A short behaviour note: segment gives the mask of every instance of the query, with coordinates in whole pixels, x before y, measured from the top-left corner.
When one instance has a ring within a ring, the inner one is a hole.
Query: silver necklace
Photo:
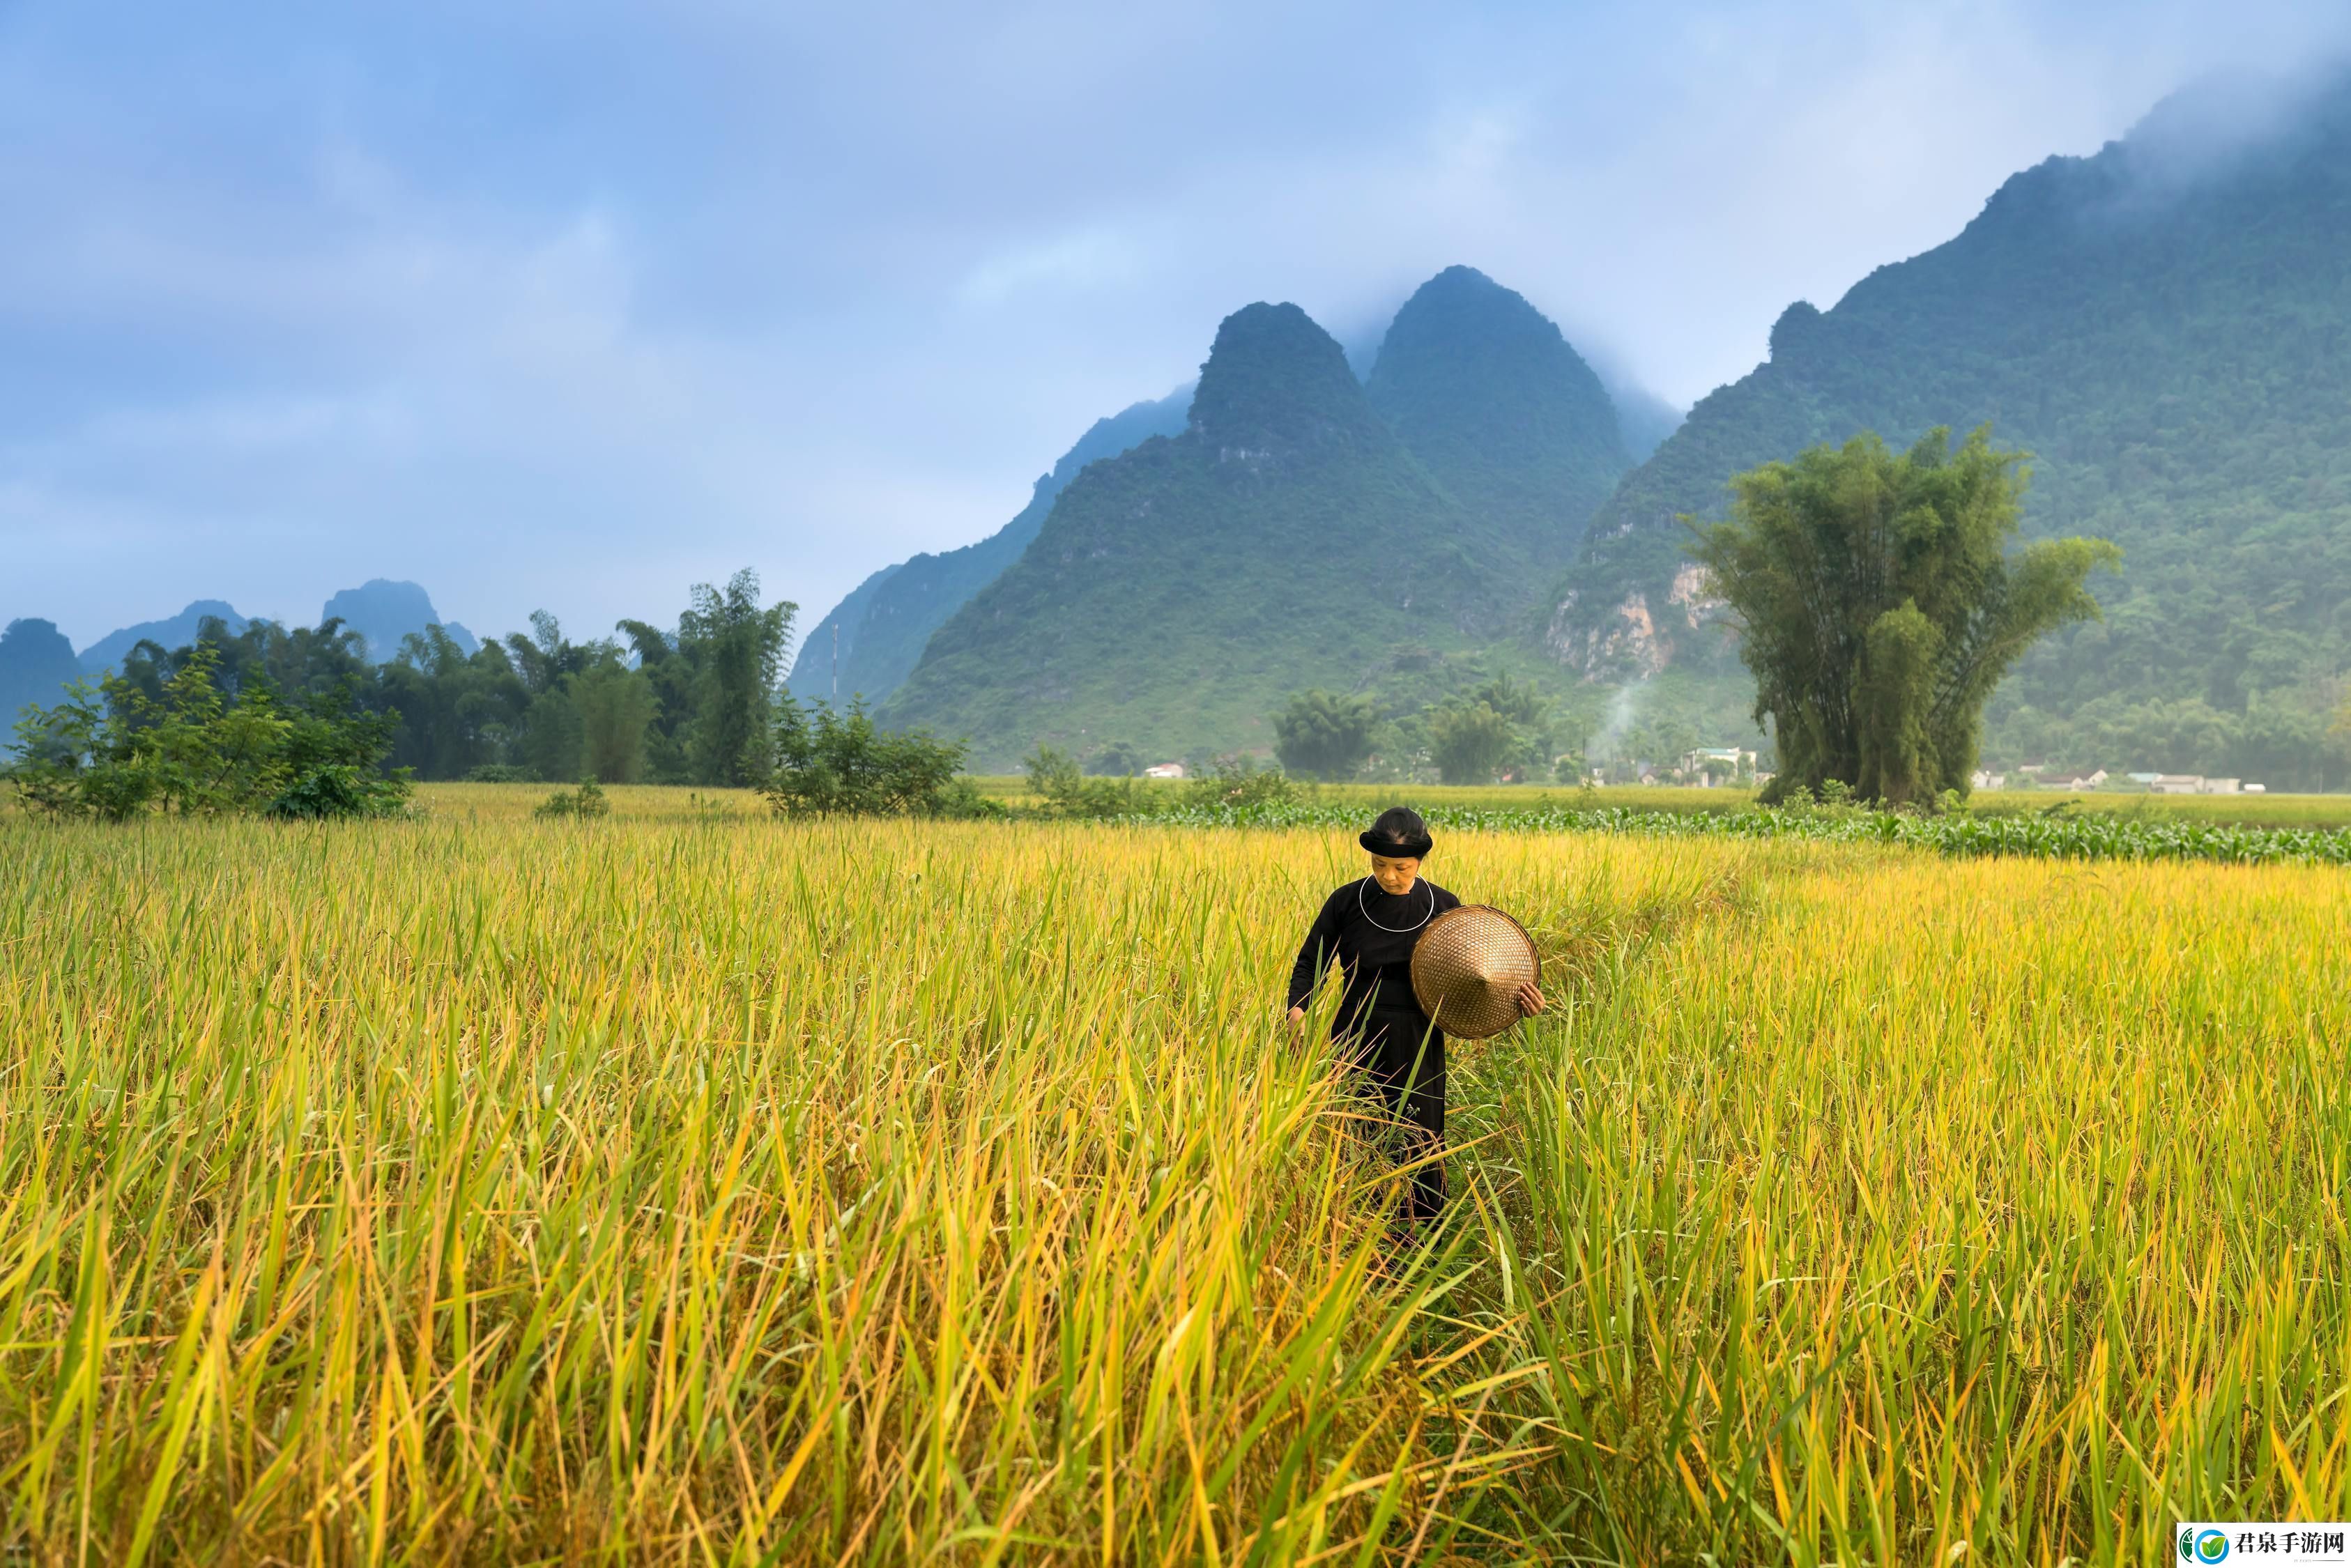
[[[1374,879],[1366,877],[1359,886],[1359,912],[1366,921],[1376,928],[1389,933],[1401,933],[1417,930],[1426,925],[1434,914],[1434,889],[1430,887],[1428,897],[1428,910],[1417,923],[1403,927],[1387,927],[1369,915],[1365,900],[1365,890]],[[1423,886],[1428,886],[1424,879],[1418,879]]]

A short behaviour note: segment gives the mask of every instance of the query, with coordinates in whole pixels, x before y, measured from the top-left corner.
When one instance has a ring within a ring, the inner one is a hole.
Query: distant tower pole
[[[831,629],[831,706],[838,707],[839,624],[837,619]]]

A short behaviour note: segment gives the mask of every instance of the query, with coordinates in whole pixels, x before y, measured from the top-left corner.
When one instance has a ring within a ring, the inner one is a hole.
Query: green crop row
[[[1592,832],[1624,835],[1880,843],[1914,846],[1959,856],[2012,855],[2079,860],[2198,860],[2241,863],[2311,863],[2351,865],[2351,830],[2253,827],[2171,820],[2141,820],[2108,814],[2020,817],[1934,816],[1846,810],[1761,810],[1704,813],[1615,807],[1518,810],[1439,806],[1424,810],[1432,824],[1459,831],[1513,832]],[[1149,813],[1146,821],[1175,826],[1291,828],[1360,826],[1368,814],[1361,806],[1310,800],[1232,808],[1173,805]]]

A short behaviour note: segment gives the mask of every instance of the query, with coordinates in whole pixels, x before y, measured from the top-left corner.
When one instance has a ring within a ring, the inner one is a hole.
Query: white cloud
[[[1211,3],[1150,12],[1073,5],[627,10],[590,1],[558,14],[423,5],[391,13],[144,13],[35,4],[0,19],[0,202],[14,220],[0,258],[0,616],[49,615],[80,641],[204,595],[292,614],[368,576],[413,577],[478,632],[507,629],[541,603],[583,627],[676,611],[687,585],[750,563],[813,616],[884,560],[971,541],[1012,516],[1034,478],[1093,418],[1188,379],[1223,315],[1253,298],[1288,298],[1352,331],[1445,264],[1468,261],[1524,292],[1601,356],[1685,402],[1754,363],[1778,310],[1800,296],[1826,305],[1870,268],[1948,238],[2010,172],[2116,136],[2165,91],[2211,63],[2293,61],[2342,43],[2344,16],[2285,3],[1809,5],[1528,8]]]
[[[1115,231],[1095,228],[1062,235],[1040,244],[1018,246],[991,256],[971,270],[956,287],[956,297],[968,304],[997,306],[1016,293],[1029,289],[1089,288],[1131,281],[1141,269],[1141,248]]]

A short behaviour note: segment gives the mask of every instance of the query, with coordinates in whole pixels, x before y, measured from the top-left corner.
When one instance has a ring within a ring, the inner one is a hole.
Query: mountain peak
[[[1365,391],[1367,399],[1404,444],[1464,503],[1504,528],[1524,546],[1526,567],[1541,570],[1563,558],[1630,462],[1614,403],[1598,377],[1553,323],[1523,297],[1472,267],[1454,265],[1420,286],[1389,326]]]
[[[1259,302],[1234,312],[1221,323],[1191,405],[1189,426],[1220,453],[1253,459],[1306,452],[1354,451],[1387,444],[1388,437],[1357,384],[1338,342],[1296,305]]]
[[[390,662],[397,653],[406,634],[423,632],[429,624],[439,624],[468,657],[479,644],[463,626],[444,621],[434,606],[425,590],[415,582],[376,578],[355,589],[338,591],[322,607],[320,621],[338,620],[362,637],[369,660],[378,663]]]
[[[1472,267],[1456,264],[1423,284],[1397,312],[1383,342],[1372,379],[1374,387],[1407,377],[1439,375],[1467,382],[1489,374],[1500,355],[1576,384],[1577,392],[1606,402],[1605,393],[1597,379],[1554,324],[1522,296]]]

